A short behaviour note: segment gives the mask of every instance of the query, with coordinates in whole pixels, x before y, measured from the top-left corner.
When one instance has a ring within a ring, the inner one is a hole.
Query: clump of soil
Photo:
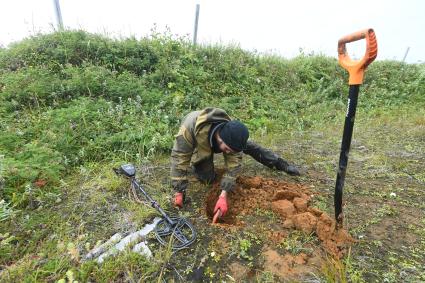
[[[310,207],[310,201],[313,196],[310,190],[306,187],[300,184],[292,184],[271,179],[266,179],[257,176],[255,177],[239,177],[237,180],[237,185],[234,191],[228,195],[228,199],[229,209],[226,215],[220,219],[220,225],[236,227],[245,225],[240,216],[251,214],[258,208],[266,210],[272,209],[279,216],[282,223],[282,228],[288,230],[296,229],[308,233],[314,233],[319,238],[324,249],[329,253],[338,258],[343,256],[349,246],[354,240],[345,229],[336,229],[336,225],[335,220],[330,217],[325,213],[316,208]],[[206,213],[212,220],[214,207],[221,191],[219,183],[215,183],[207,195],[206,202]],[[273,238],[284,238],[284,233],[277,231]]]
[[[288,278],[288,274],[292,278],[296,278],[310,272],[310,268],[305,265],[308,259],[307,255],[303,253],[297,255],[293,255],[289,254],[281,255],[276,251],[272,249],[268,249],[263,252],[263,255],[265,260],[264,267],[265,265],[265,270],[284,278]]]

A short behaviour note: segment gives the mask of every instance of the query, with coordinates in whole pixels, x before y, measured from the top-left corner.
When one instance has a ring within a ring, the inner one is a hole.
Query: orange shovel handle
[[[364,72],[369,64],[373,62],[377,56],[378,49],[376,37],[373,29],[365,29],[352,34],[346,36],[342,38],[338,41],[338,54],[339,64],[349,72],[349,85],[358,85],[363,83]],[[364,57],[360,60],[352,60],[347,53],[346,47],[346,43],[357,41],[365,38],[366,42],[366,51]]]

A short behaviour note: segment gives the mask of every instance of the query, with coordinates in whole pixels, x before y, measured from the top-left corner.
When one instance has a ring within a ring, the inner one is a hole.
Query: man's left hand
[[[290,175],[295,176],[299,176],[300,174],[299,170],[293,165],[291,165],[287,162],[281,158],[278,158],[278,159],[275,165],[276,169],[280,171],[283,171]]]

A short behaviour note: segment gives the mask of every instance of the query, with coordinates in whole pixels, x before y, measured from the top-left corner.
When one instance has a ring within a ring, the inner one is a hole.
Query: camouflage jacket
[[[181,125],[178,133],[175,137],[175,140],[171,155],[171,179],[172,187],[177,191],[184,191],[188,185],[187,173],[191,165],[195,165],[212,157],[214,153],[209,140],[209,133],[212,125],[218,123],[231,121],[231,119],[224,110],[217,108],[207,108],[200,111],[195,111],[188,114],[184,119]],[[229,190],[233,189],[235,182],[236,174],[240,171],[242,157],[242,153],[223,153],[226,169],[225,173],[222,180],[222,189]]]

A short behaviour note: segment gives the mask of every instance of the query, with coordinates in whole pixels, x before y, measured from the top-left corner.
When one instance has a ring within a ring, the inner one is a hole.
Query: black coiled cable
[[[197,235],[194,227],[189,221],[184,218],[178,217],[171,217],[171,220],[175,223],[172,225],[163,218],[158,222],[154,230],[157,239],[163,246],[171,245],[171,248],[176,251],[186,248],[192,244],[196,239]],[[168,235],[170,237],[167,242]]]

